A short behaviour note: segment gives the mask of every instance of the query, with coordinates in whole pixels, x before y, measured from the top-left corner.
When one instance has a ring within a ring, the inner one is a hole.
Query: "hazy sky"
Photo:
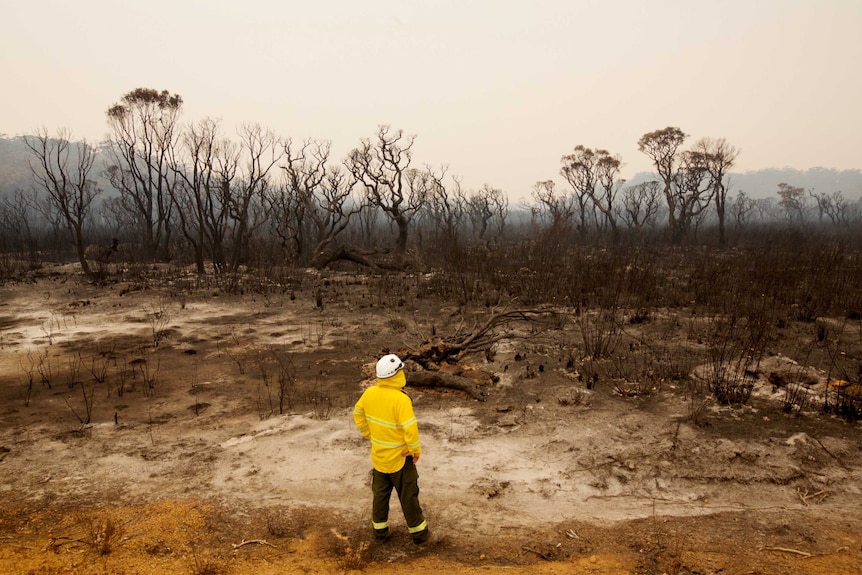
[[[416,135],[416,164],[447,165],[469,190],[487,183],[504,189],[512,198],[527,197],[535,180],[557,179],[560,157],[579,144],[621,154],[626,178],[651,166],[637,148],[637,139],[648,131],[676,125],[696,139],[704,136],[723,137],[741,149],[738,171],[771,167],[862,169],[862,0],[302,0],[149,0],[141,3],[111,0],[0,0],[0,134],[15,135],[69,127],[75,137],[97,142],[106,136],[105,110],[135,87],[166,89],[184,97],[184,120],[219,117],[231,134],[240,123],[258,123],[285,137],[329,139],[338,159],[384,123]]]

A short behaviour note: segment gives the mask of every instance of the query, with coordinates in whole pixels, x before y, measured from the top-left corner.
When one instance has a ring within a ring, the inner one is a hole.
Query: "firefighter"
[[[396,490],[411,538],[416,545],[423,545],[440,542],[438,536],[432,537],[419,502],[418,472],[416,466],[420,459],[421,449],[418,426],[410,397],[403,391],[406,381],[403,362],[397,355],[387,354],[376,363],[376,384],[366,389],[356,404],[353,413],[355,423],[362,435],[370,440],[373,469],[372,488],[373,495],[372,524],[376,541],[385,541],[390,535],[389,520],[389,503],[392,490]]]

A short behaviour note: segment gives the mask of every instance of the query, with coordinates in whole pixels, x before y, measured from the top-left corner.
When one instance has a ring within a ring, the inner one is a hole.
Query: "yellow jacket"
[[[361,433],[371,441],[371,456],[374,469],[384,473],[395,473],[403,467],[406,455],[419,456],[421,452],[418,427],[411,400],[403,390],[406,380],[403,369],[391,377],[384,379],[378,378],[375,386],[367,388],[355,405],[353,413],[355,423]]]

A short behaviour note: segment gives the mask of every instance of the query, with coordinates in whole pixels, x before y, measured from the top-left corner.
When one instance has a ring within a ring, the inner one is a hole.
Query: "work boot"
[[[390,538],[392,533],[390,528],[387,527],[383,530],[375,530],[374,533],[375,542],[380,543],[384,543]]]
[[[429,532],[429,534],[424,539],[420,540],[414,540],[414,544],[423,548],[432,547],[440,544],[444,539],[444,534],[438,531]]]

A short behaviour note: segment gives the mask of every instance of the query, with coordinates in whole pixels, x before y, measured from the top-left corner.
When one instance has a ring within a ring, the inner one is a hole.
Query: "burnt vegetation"
[[[862,205],[839,190],[818,192],[776,182],[775,197],[757,199],[732,189],[728,176],[739,151],[723,139],[704,138],[686,147],[687,135],[673,126],[642,135],[637,146],[654,162],[655,180],[629,185],[620,176],[621,157],[581,145],[561,156],[560,181],[538,180],[527,203],[511,207],[505,192],[490,185],[469,191],[446,169],[416,162],[417,138],[384,125],[340,160],[331,157],[329,142],[284,139],[259,126],[244,126],[233,139],[213,120],[181,125],[182,97],[166,92],[137,88],[107,111],[112,138],[99,147],[43,132],[26,139],[33,185],[0,202],[0,277],[4,282],[27,281],[50,273],[50,262],[79,262],[82,276],[95,284],[121,284],[128,292],[161,285],[175,301],[198,290],[217,288],[225,293],[313,297],[318,310],[340,300],[385,309],[412,309],[422,298],[451,303],[455,325],[428,325],[403,352],[431,386],[453,387],[479,400],[496,375],[468,373],[453,367],[470,355],[492,359],[498,342],[537,340],[544,334],[572,326],[573,339],[524,369],[531,376],[558,365],[586,390],[608,381],[625,397],[640,397],[668,382],[685,382],[696,365],[709,366],[701,382],[688,385],[694,413],[704,392],[723,405],[746,404],[760,365],[790,328],[810,333],[795,352],[828,375],[823,409],[858,419],[862,301]],[[261,414],[282,413],[304,397],[328,401],[314,392],[295,389],[296,374],[289,356],[270,353],[247,367],[260,373],[257,407]],[[120,396],[131,382],[151,391],[157,384],[159,342],[169,335],[167,309],[151,309],[152,342],[141,353],[137,370],[110,378],[107,366],[93,373],[95,384],[112,385]],[[89,422],[94,394],[82,368],[67,367],[69,389],[80,387],[80,405],[69,405],[81,422]],[[32,350],[25,365],[28,399],[40,382],[45,352]],[[360,301],[355,290],[325,278],[337,273],[367,287]],[[787,392],[787,411],[798,410],[805,399],[796,388]],[[244,372],[243,359],[227,341],[220,349]],[[679,331],[697,350],[680,354]]]

